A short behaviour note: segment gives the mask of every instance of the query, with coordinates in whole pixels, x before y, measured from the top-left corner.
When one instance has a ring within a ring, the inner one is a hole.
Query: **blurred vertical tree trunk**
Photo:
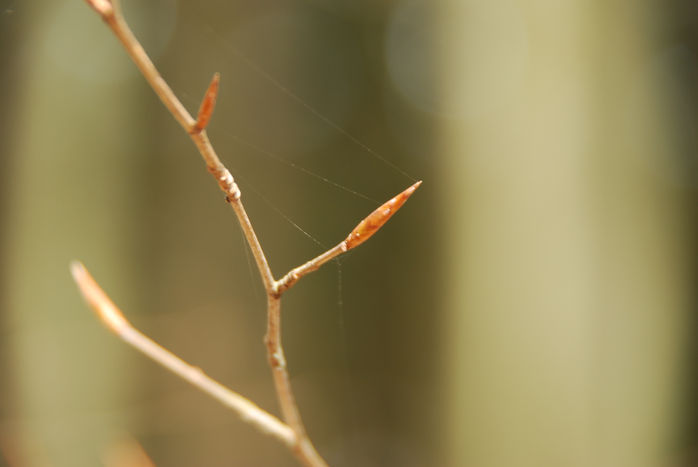
[[[672,156],[664,92],[653,79],[655,44],[647,22],[653,12],[636,2],[549,2],[529,0],[513,2],[444,2],[443,38],[447,46],[441,59],[445,97],[457,104],[457,114],[444,134],[443,194],[450,207],[449,238],[448,338],[451,343],[448,367],[449,465],[498,466],[663,466],[673,426],[672,410],[677,388],[687,285],[681,250],[685,245],[681,206],[672,175]]]
[[[5,67],[0,75],[0,100],[4,105],[0,112],[0,154],[11,154],[15,143],[10,123],[13,119],[13,113],[16,109],[16,96],[19,86],[17,68],[19,61],[19,55],[13,48],[0,46],[0,61]],[[7,213],[9,203],[9,183],[11,179],[12,157],[0,157],[0,213]],[[13,16],[7,13],[0,16],[0,44],[11,44],[18,42],[20,29],[18,24]],[[0,337],[8,334],[8,318],[6,310],[10,309],[7,297],[8,288],[6,278],[9,272],[4,268],[0,268]],[[8,427],[0,427],[0,462],[10,458],[14,454],[6,450],[12,449],[12,433]],[[0,344],[0,374],[7,375],[11,368],[10,349],[5,345]],[[0,261],[4,264],[7,258],[6,237],[7,230],[4,217],[0,214]],[[0,421],[9,419],[13,410],[11,398],[0,398]],[[7,378],[0,378],[0,394],[10,394],[12,387],[11,381]]]
[[[12,356],[13,366],[3,380],[11,385],[15,414],[8,428],[20,438],[23,466],[97,466],[101,452],[123,431],[130,412],[118,409],[133,368],[125,365],[124,355],[131,352],[106,333],[82,301],[69,275],[69,260],[81,258],[124,306],[139,308],[136,290],[142,278],[130,267],[135,261],[133,234],[138,212],[139,185],[135,183],[127,186],[120,182],[137,172],[144,154],[138,152],[143,121],[135,107],[141,86],[136,74],[123,70],[131,66],[117,44],[91,10],[83,2],[63,1],[21,4],[23,60],[20,69],[21,85],[11,123],[17,150],[12,179],[5,191],[9,197],[8,211],[4,214],[6,261],[2,264],[7,282],[7,332],[3,342]],[[103,112],[102,106],[113,107],[113,111]]]

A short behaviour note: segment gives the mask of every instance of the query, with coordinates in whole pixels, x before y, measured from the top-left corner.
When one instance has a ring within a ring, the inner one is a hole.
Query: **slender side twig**
[[[281,295],[303,277],[337,256],[362,243],[371,236],[394,214],[420,185],[421,180],[381,206],[359,223],[344,241],[319,256],[292,270],[278,281],[274,279],[265,255],[242,203],[240,190],[227,168],[221,163],[206,133],[206,128],[215,106],[220,77],[215,74],[204,97],[196,120],[191,116],[159,73],[123,18],[118,0],[86,0],[111,29],[165,106],[195,143],[209,171],[213,175],[235,213],[254,256],[267,296],[267,331],[265,337],[268,359],[285,424],[236,393],[224,387],[133,328],[94,281],[79,262],[72,266],[74,276],[84,295],[108,327],[125,341],[159,363],[239,413],[243,419],[274,435],[288,445],[301,463],[308,466],[319,467],[326,465],[307,436],[292,390],[281,339]]]
[[[295,435],[291,428],[241,395],[230,390],[204,373],[198,368],[187,363],[143,334],[131,325],[119,309],[101,288],[87,270],[82,263],[75,262],[71,263],[71,272],[85,299],[109,330],[142,353],[234,411],[244,420],[253,425],[261,431],[276,437],[289,447],[295,444]]]
[[[399,194],[376,209],[359,223],[352,231],[347,238],[332,248],[300,266],[293,269],[277,282],[277,288],[280,293],[290,288],[305,275],[316,270],[329,261],[364,242],[381,228],[407,200],[423,182],[418,181]]]

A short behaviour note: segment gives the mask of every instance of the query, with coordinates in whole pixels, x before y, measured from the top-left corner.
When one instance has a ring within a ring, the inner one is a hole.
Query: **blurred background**
[[[334,466],[590,466],[615,467],[698,466],[695,259],[698,50],[698,3],[686,0],[638,1],[312,0],[219,1],[123,0],[127,20],[185,106],[194,113],[214,71],[222,72],[221,92],[208,135],[240,185],[246,206],[276,277],[341,241],[363,216],[420,178],[425,184],[372,240],[300,282],[283,300],[284,341],[294,389],[307,428],[320,453]],[[115,466],[114,446],[138,441],[157,466],[289,466],[297,464],[286,449],[136,352],[105,330],[82,302],[67,270],[70,260],[81,259],[137,328],[276,415],[278,409],[262,341],[265,325],[264,292],[235,218],[189,140],[153,94],[99,17],[82,0],[0,1],[0,465],[52,467]]]

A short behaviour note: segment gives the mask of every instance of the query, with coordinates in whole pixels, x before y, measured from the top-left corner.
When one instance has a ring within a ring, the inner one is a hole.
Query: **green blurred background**
[[[284,298],[284,339],[294,388],[307,428],[322,455],[334,466],[637,467],[696,466],[695,260],[698,3],[690,1],[391,0],[312,0],[224,1],[124,0],[125,17],[183,103],[194,113],[213,72],[222,73],[221,93],[208,134],[241,186],[246,206],[276,277],[340,241],[363,216],[419,178],[425,183],[397,216],[371,241],[304,280]],[[68,274],[69,260],[81,259],[134,324],[159,342],[274,413],[278,411],[264,350],[264,293],[236,221],[186,135],[164,109],[97,15],[81,0],[0,0],[0,451],[0,465],[49,467],[106,465],[109,448],[123,439],[137,439],[158,466],[295,466],[290,453],[113,337],[87,310]]]

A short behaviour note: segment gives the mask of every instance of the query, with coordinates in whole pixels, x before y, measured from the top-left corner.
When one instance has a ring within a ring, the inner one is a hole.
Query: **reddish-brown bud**
[[[406,201],[423,182],[419,181],[408,188],[376,209],[357,225],[345,240],[347,250],[355,247],[364,242],[383,226],[388,220]]]
[[[219,87],[220,77],[220,73],[215,73],[207,90],[203,99],[198,113],[197,120],[194,126],[194,132],[199,132],[205,129],[209,122],[215,107]]]

